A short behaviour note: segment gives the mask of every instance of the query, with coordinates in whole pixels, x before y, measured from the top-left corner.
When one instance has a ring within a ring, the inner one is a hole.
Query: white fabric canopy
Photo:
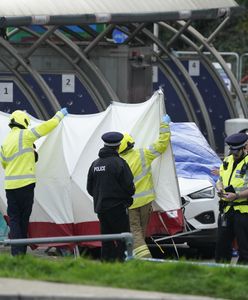
[[[181,10],[199,10],[238,6],[236,2],[232,0],[176,0],[133,0],[90,0],[92,1],[84,0],[44,0],[40,1],[30,0],[1,0],[0,5],[0,16],[15,16],[50,15],[66,15],[89,14],[94,14],[96,13],[103,14],[107,13],[114,14],[132,13],[133,14],[157,12],[175,12]]]
[[[106,111],[90,115],[67,115],[57,128],[46,137],[39,139],[36,143],[39,155],[39,160],[37,164],[37,182],[35,190],[35,202],[30,222],[46,222],[60,224],[74,224],[98,220],[93,210],[93,202],[86,190],[87,173],[91,163],[98,157],[98,151],[103,145],[101,138],[102,134],[108,131],[130,132],[136,141],[135,147],[146,147],[158,137],[160,120],[163,113],[163,94],[158,90],[148,101],[138,104],[132,104],[114,103],[108,107]],[[164,155],[155,161],[153,167],[154,182],[157,198],[154,206],[155,210],[166,211],[181,209],[180,199],[172,151],[170,146]],[[0,144],[8,132],[8,125],[9,115],[0,112]],[[0,210],[6,216],[6,200],[3,185],[4,173],[1,166],[0,171]],[[32,125],[42,122],[31,117]]]
[[[7,26],[15,25],[42,24],[55,24],[59,25],[68,24],[72,25],[77,24],[89,23],[94,22],[99,23],[118,22],[149,21],[151,22],[161,20],[171,19],[175,20],[189,18],[214,18],[219,16],[219,12],[211,14],[210,11],[217,10],[224,12],[223,10],[237,7],[239,5],[233,0],[152,0],[90,0],[44,0],[40,1],[34,0],[0,0],[0,18],[3,23],[7,22]]]

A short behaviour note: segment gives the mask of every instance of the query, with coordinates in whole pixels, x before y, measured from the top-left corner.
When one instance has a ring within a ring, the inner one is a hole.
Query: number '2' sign
[[[0,102],[13,102],[13,83],[11,82],[0,82]]]
[[[65,93],[74,93],[75,91],[75,75],[73,74],[63,74],[62,77],[62,92]]]

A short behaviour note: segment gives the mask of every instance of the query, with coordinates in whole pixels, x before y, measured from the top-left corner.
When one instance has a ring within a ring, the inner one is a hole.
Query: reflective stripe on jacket
[[[234,170],[233,169],[234,160],[233,155],[228,155],[230,156],[226,157],[223,163],[220,168],[220,176],[219,180],[223,185],[224,189],[225,188],[230,185],[232,185],[235,190],[235,192],[241,192],[247,189],[248,189],[248,156],[246,156],[243,160],[239,162]],[[248,213],[248,205],[238,205],[238,203],[243,203],[241,202],[247,201],[247,198],[239,198],[241,199],[234,200],[235,205],[233,207],[234,210],[238,210],[242,213]],[[226,212],[230,209],[231,205],[228,205],[228,201],[223,198],[222,200],[226,201],[227,205],[224,210]]]
[[[129,208],[132,209],[143,206],[147,204],[155,199],[155,193],[154,189],[151,169],[151,165],[154,159],[161,155],[166,149],[169,143],[170,137],[170,130],[168,124],[164,123],[160,123],[160,131],[158,140],[151,145],[147,148],[136,149],[132,149],[128,151],[121,154],[121,157],[126,160],[133,174],[136,191],[133,197],[133,205]]]
[[[56,127],[63,118],[64,116],[59,110],[54,117],[31,129],[21,129],[17,127],[13,127],[10,132],[7,136],[2,145],[0,151],[0,160],[2,165],[5,170],[5,174],[4,189],[14,189],[22,187],[36,182],[35,173],[35,159],[34,154],[33,143],[42,136],[46,135]]]

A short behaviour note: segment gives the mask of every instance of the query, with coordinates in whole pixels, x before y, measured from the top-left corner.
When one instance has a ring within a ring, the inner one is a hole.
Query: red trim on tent
[[[82,235],[96,235],[100,234],[99,226],[99,222],[97,221],[93,221],[95,222],[84,222],[75,224],[69,223],[71,224],[58,224],[46,222],[30,222],[29,227],[29,237],[31,238],[50,237],[54,237]],[[90,241],[92,242],[85,242],[80,244],[82,245],[92,247],[100,247],[101,243],[96,241],[96,242]],[[63,244],[56,244],[56,246],[61,246],[65,244]]]
[[[58,224],[47,222],[30,222],[29,227],[29,238],[52,237],[68,236],[79,235],[96,235],[100,234],[99,221],[89,221],[75,224],[71,223],[65,224]],[[153,212],[151,215],[147,230],[147,236],[155,235],[160,234],[167,234],[172,235],[183,231],[184,220],[182,210],[178,209],[173,211],[165,212]],[[81,245],[91,247],[100,247],[102,242],[87,242],[81,243]],[[66,244],[53,244],[53,246],[62,246]],[[8,220],[7,215],[4,219]],[[48,245],[42,245],[45,246],[50,246]]]
[[[165,234],[173,235],[177,233],[182,232],[184,228],[184,219],[183,214],[181,209],[165,212],[153,212],[151,215],[148,226],[146,234],[147,236],[148,237],[152,235]]]

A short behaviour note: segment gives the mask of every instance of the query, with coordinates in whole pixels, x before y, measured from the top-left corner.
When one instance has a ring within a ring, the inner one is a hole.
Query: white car
[[[154,235],[151,240],[147,239],[148,244],[153,256],[162,258],[170,256],[184,256],[193,255],[194,257],[209,258],[213,258],[214,256],[216,239],[218,215],[218,197],[214,186],[208,179],[201,179],[185,178],[179,177],[178,180],[182,204],[185,227],[183,231],[175,234],[172,239],[167,235]],[[159,249],[158,244],[159,243],[160,247],[164,249],[164,255]],[[158,240],[159,242],[153,242]]]
[[[216,239],[217,224],[218,220],[218,215],[219,211],[218,204],[219,199],[216,193],[216,189],[210,181],[206,180],[193,179],[183,178],[178,178],[179,185],[182,202],[184,209],[184,213],[185,221],[187,226],[186,231],[189,233],[181,237],[181,241],[186,242],[189,246],[197,248],[205,251],[206,253],[210,249],[214,251],[214,247]]]
[[[157,240],[166,247],[168,243],[173,246],[173,242],[179,246],[199,249],[200,251],[213,256],[215,248],[217,228],[219,210],[218,205],[219,200],[216,193],[214,181],[218,179],[211,172],[211,170],[220,168],[221,160],[211,148],[203,135],[194,123],[184,123],[174,123],[170,124],[172,134],[171,138],[174,157],[180,192],[185,227],[182,231],[177,233],[173,236],[173,241],[169,236],[165,236],[158,234],[153,240]]]
[[[215,188],[214,180],[218,180],[211,172],[211,170],[220,168],[221,160],[211,148],[203,135],[195,124],[187,123],[173,123],[171,127],[173,152],[174,153],[180,192],[182,201],[186,226],[186,234],[182,236],[182,240],[187,242],[190,246],[194,246],[198,248],[209,248],[214,249],[216,238],[217,226],[219,210],[218,205],[219,200]]]
[[[207,180],[192,179],[184,178],[178,178],[179,185],[182,202],[185,209],[184,215],[187,222],[191,227],[195,229],[206,230],[215,229],[217,228],[218,208],[218,197],[216,194],[215,188],[211,182]]]

